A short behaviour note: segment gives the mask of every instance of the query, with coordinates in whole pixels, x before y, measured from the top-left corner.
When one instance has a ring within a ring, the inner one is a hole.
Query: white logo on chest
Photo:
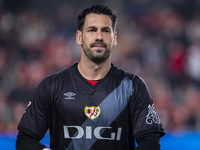
[[[63,95],[66,96],[65,99],[75,99],[75,97],[74,97],[76,94],[72,92],[68,92]]]

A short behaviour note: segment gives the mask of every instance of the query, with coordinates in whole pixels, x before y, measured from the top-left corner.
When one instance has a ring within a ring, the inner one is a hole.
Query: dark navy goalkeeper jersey
[[[54,150],[133,150],[136,138],[147,133],[155,132],[160,133],[160,137],[164,135],[164,130],[160,120],[155,110],[153,102],[147,87],[143,80],[139,77],[135,75],[127,73],[117,68],[112,65],[111,69],[106,76],[93,86],[83,77],[82,77],[77,68],[77,63],[69,68],[45,78],[36,89],[34,94],[19,124],[18,129],[19,130],[38,140],[42,139],[48,129],[50,132],[50,148]]]

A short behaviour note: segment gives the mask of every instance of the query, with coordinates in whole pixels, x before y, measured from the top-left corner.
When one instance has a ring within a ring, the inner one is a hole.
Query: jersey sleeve
[[[133,83],[133,89],[134,87],[133,94],[133,102],[132,106],[133,106],[132,110],[133,124],[133,136],[136,138],[147,133],[151,133],[155,132],[160,134],[160,138],[161,137],[165,134],[163,126],[159,117],[155,109],[152,98],[149,91],[147,86],[143,79],[142,79],[138,77],[137,76]]]
[[[45,78],[39,85],[36,89],[34,93],[34,94],[29,102],[25,111],[18,126],[18,130],[19,130],[32,137],[33,137],[39,141],[40,140],[43,138],[48,128],[48,113],[49,109],[48,105],[50,98],[50,93],[52,93],[48,90],[50,89],[47,79]]]

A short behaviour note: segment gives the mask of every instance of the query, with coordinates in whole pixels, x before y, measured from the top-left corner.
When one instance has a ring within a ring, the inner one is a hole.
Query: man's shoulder
[[[117,76],[121,76],[121,78],[126,78],[124,77],[128,78],[128,79],[133,81],[134,85],[142,84],[146,84],[143,78],[139,75],[132,73],[126,71],[122,69],[120,69],[113,65],[113,67],[114,67],[116,72],[114,74]]]
[[[59,82],[57,81],[62,80],[69,77],[69,75],[73,75],[74,73],[73,74],[74,70],[73,72],[75,65],[73,65],[69,67],[54,73],[47,76],[43,79],[43,82],[49,82],[53,83],[54,82]]]
[[[113,68],[115,69],[112,69],[116,71],[118,75],[122,76],[127,77],[130,79],[141,78],[139,76],[133,73],[128,72],[125,70],[117,67],[113,65]]]

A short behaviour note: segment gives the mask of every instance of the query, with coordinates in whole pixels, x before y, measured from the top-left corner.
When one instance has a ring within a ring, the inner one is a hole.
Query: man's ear
[[[114,34],[114,39],[112,45],[112,46],[116,46],[117,44],[117,31],[115,31]]]
[[[82,32],[79,30],[77,30],[76,33],[76,42],[78,45],[82,45]]]

